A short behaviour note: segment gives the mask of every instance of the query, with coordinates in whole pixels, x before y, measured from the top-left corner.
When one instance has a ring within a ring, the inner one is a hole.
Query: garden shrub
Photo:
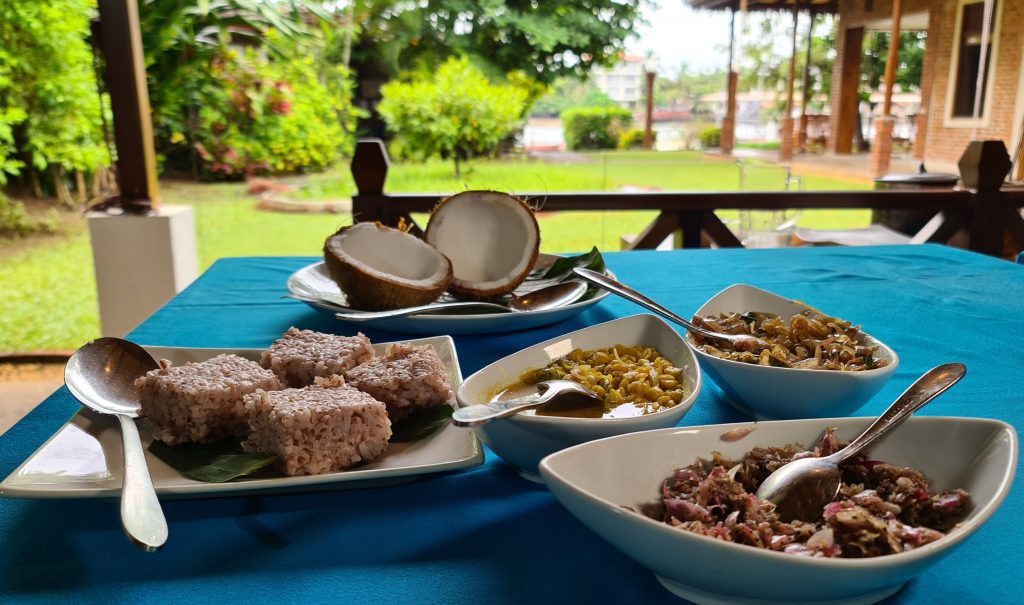
[[[618,142],[618,149],[622,150],[639,149],[643,147],[644,139],[644,130],[633,128],[624,131],[619,135]],[[652,145],[656,140],[657,136],[657,132],[652,130]]]
[[[717,126],[711,126],[700,131],[699,136],[701,147],[705,149],[720,147],[721,133],[721,128]]]
[[[501,144],[519,125],[526,108],[528,93],[520,86],[494,84],[465,58],[448,58],[436,72],[419,75],[408,81],[392,81],[381,87],[382,99],[377,108],[388,128],[401,142],[393,147],[406,157],[423,159],[436,156],[453,159],[459,175],[459,161],[496,152]]]
[[[205,100],[198,113],[199,127],[195,133],[195,145],[207,173],[223,177],[238,177],[251,174],[280,174],[321,170],[336,162],[342,153],[351,152],[353,136],[343,128],[338,116],[350,108],[350,99],[344,86],[331,90],[319,79],[313,60],[308,57],[272,60],[249,48],[241,53],[230,51],[218,58],[210,67],[216,85],[207,88]],[[170,137],[172,143],[187,145],[187,138],[180,132]],[[340,80],[347,82],[347,75],[338,67]]]
[[[0,192],[0,236],[14,236],[18,237],[40,232],[53,233],[59,229],[59,214],[52,207],[44,219],[38,220],[31,218],[22,202],[10,199]]]
[[[617,107],[585,107],[564,110],[561,115],[567,149],[573,150],[594,149],[615,149],[621,133],[632,124],[632,114],[628,110]]]

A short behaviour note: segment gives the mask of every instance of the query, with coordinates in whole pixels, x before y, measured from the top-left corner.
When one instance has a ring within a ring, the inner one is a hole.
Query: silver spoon
[[[575,268],[574,272],[582,278],[602,288],[620,296],[652,311],[682,326],[692,333],[713,340],[729,342],[736,350],[749,351],[768,348],[769,344],[754,336],[717,333],[698,326],[679,316],[642,294],[616,280],[597,272],[582,268]]]
[[[538,393],[512,399],[495,401],[462,407],[454,411],[451,421],[457,426],[470,427],[484,424],[495,419],[507,417],[526,409],[535,408],[548,403],[560,396],[567,394],[582,395],[595,401],[595,405],[602,401],[594,392],[578,383],[568,380],[552,380],[541,382],[536,385]]]
[[[916,381],[877,419],[859,436],[842,449],[828,456],[804,458],[792,461],[776,470],[762,483],[757,492],[757,498],[774,502],[778,515],[785,521],[797,519],[811,522],[821,516],[823,507],[834,500],[840,489],[841,477],[838,465],[852,457],[899,425],[914,412],[945,391],[965,376],[966,368],[962,363],[947,363],[931,369]]]
[[[587,285],[579,280],[570,280],[542,288],[510,299],[507,304],[474,301],[434,303],[391,310],[371,312],[349,311],[336,313],[335,318],[348,321],[366,321],[400,317],[454,309],[489,309],[501,312],[521,312],[550,310],[570,304],[583,296],[587,289]]]
[[[65,384],[73,396],[84,405],[99,413],[116,416],[120,424],[124,454],[124,472],[120,513],[124,531],[135,545],[148,552],[156,551],[165,543],[168,536],[168,527],[152,483],[138,431],[133,419],[137,417],[140,407],[138,391],[134,383],[135,379],[160,366],[150,354],[137,344],[119,338],[103,337],[85,344],[72,355],[65,368]]]

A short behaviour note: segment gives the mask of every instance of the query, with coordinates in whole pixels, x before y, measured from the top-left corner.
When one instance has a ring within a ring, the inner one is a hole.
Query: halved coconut
[[[424,239],[452,261],[454,277],[447,291],[459,298],[479,300],[497,297],[511,292],[524,280],[537,259],[540,240],[539,228],[533,212],[524,202],[508,194],[494,191],[465,191],[450,197],[440,203],[432,213],[424,234]]]
[[[436,300],[447,288],[452,278],[452,264],[444,255],[420,239],[403,231],[369,222],[364,222],[345,227],[327,239],[324,246],[324,260],[331,276],[345,294],[351,308],[366,310],[384,310],[426,304]]]

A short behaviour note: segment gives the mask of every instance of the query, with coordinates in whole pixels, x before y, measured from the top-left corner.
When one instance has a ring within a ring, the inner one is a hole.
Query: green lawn
[[[519,193],[539,193],[578,190],[611,191],[629,188],[656,190],[738,190],[738,170],[732,162],[710,160],[695,152],[610,152],[574,156],[571,162],[538,161],[522,158],[473,162],[461,179],[453,178],[451,162],[434,161],[421,164],[395,164],[390,170],[387,191],[445,195],[468,188],[489,188]],[[90,250],[84,220],[71,220],[66,231],[57,236],[35,238],[28,243],[0,241],[0,352],[73,349],[99,334],[98,313]],[[223,256],[266,255],[318,255],[324,238],[339,226],[351,222],[348,214],[330,215],[280,213],[255,210],[255,200],[245,194],[244,184],[163,182],[163,203],[194,206],[201,271]],[[621,234],[636,234],[655,217],[653,212],[541,213],[542,249],[548,252],[583,251],[595,245],[606,251],[619,249]],[[327,172],[288,179],[301,187],[293,196],[304,200],[347,198],[355,189],[346,165]],[[800,216],[800,224],[820,228],[848,228],[868,225],[869,212],[859,211],[809,211]],[[776,167],[749,168],[746,190],[777,190],[783,188],[784,174]],[[871,183],[807,177],[803,186],[809,190],[868,189]],[[721,213],[725,220],[735,219],[735,214]]]

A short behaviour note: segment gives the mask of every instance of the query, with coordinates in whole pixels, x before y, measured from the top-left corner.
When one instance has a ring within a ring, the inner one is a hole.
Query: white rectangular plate
[[[475,466],[483,462],[482,450],[472,432],[450,424],[429,437],[415,442],[389,444],[386,454],[373,462],[350,470],[318,475],[237,480],[225,483],[204,483],[183,476],[146,450],[146,457],[157,493],[163,497],[210,497],[272,492],[365,487],[393,484],[411,480],[420,475]],[[0,484],[0,496],[16,498],[72,498],[119,497],[124,466],[118,422],[114,419],[97,414],[83,408],[76,414]],[[146,347],[155,358],[169,360],[176,365],[208,359],[229,352],[258,362],[262,349],[227,349]],[[430,344],[436,349],[447,370],[449,383],[457,390],[461,382],[461,374],[453,341],[448,335],[407,341],[416,344]],[[147,449],[152,440],[148,421],[138,421],[143,444]],[[374,344],[375,351],[381,354],[386,346]]]

